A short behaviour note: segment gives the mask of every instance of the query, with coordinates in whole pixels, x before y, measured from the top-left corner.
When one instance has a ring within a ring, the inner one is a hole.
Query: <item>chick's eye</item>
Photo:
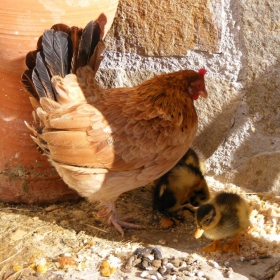
[[[211,218],[208,218],[203,221],[207,224],[209,224],[211,222]]]

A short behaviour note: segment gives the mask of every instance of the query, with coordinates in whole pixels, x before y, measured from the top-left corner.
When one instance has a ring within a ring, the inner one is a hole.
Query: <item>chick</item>
[[[208,238],[214,240],[211,245],[203,248],[203,252],[214,252],[219,250],[224,251],[232,251],[239,253],[240,251],[238,241],[238,234],[244,232],[252,227],[249,218],[251,211],[249,204],[237,194],[233,193],[222,192],[218,194],[207,203],[200,206],[195,213],[195,218],[197,226],[197,229],[194,236],[198,239],[203,234]],[[236,235],[232,243],[224,247],[219,247],[219,240],[234,235]]]
[[[207,201],[209,199],[210,195],[207,183],[201,171],[199,157],[193,149],[189,149],[180,161],[168,172],[157,180],[154,192],[153,201],[153,208],[166,214],[174,213],[183,208],[190,205],[196,207]],[[191,206],[189,210],[193,210]]]

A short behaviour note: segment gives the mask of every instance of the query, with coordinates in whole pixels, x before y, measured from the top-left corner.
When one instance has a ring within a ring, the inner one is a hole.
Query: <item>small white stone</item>
[[[255,242],[251,242],[251,248],[254,249],[258,249],[259,247],[259,245]]]
[[[224,266],[229,267],[230,264],[229,261],[225,261],[224,264]]]
[[[163,277],[158,271],[156,274],[157,279],[159,280],[163,278]]]
[[[183,268],[187,267],[187,263],[183,261],[183,262],[180,263],[180,267],[178,268]]]
[[[72,255],[71,254],[67,252],[67,253],[62,254],[66,257],[71,257]]]
[[[170,269],[174,268],[174,265],[171,263],[167,263],[166,266],[168,268],[172,268]]]
[[[211,267],[218,268],[219,268],[219,264],[215,261],[211,261],[210,264],[213,266]]]
[[[150,275],[148,271],[143,271],[140,275],[141,278],[146,278]]]
[[[197,272],[197,276],[199,277],[203,277],[204,276],[204,272],[200,270],[200,271]]]

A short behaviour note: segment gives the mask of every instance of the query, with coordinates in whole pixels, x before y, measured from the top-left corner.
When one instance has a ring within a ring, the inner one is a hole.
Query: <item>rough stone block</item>
[[[138,0],[134,1],[126,0],[120,0],[117,13],[113,24],[107,36],[106,41],[107,49],[123,52],[129,52],[149,56],[186,56],[188,49],[213,52],[220,52],[220,46],[223,22],[222,11],[222,0],[199,0],[195,1],[189,0],[171,0],[167,1],[153,0]]]

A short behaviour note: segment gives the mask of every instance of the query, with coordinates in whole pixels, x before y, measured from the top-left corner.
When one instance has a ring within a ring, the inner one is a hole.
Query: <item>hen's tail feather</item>
[[[51,81],[52,77],[56,75],[60,76],[63,78],[70,73],[76,74],[78,68],[88,65],[90,65],[95,74],[102,60],[101,53],[104,49],[104,45],[100,38],[102,31],[98,21],[90,21],[84,29],[76,27],[70,27],[64,24],[56,24],[51,29],[44,32],[43,36],[40,37],[37,43],[37,50],[29,52],[26,57],[26,64],[29,69],[23,73],[21,81],[27,91],[33,95],[37,99],[45,97],[55,100],[55,91]]]
[[[77,69],[78,68],[77,63],[78,58],[80,41],[82,36],[83,30],[83,29],[76,27],[72,27],[71,30],[71,35],[70,33],[71,38],[72,48],[72,52],[73,52],[71,60],[71,73],[75,74]]]
[[[38,50],[34,50],[36,51],[30,51],[26,56],[25,62],[28,68],[32,70],[34,67],[35,69],[36,63],[36,57]]]
[[[21,80],[22,84],[26,87],[24,89],[28,92],[34,97],[37,99],[38,99],[38,95],[33,82],[32,77],[32,69],[27,69],[29,70],[25,70],[21,78]]]
[[[51,29],[44,32],[42,42],[43,48],[43,52],[45,59],[47,65],[52,75],[53,76],[58,75],[64,78],[66,74],[68,74],[70,69],[68,52],[69,50],[69,37],[67,33],[60,31],[56,31]],[[36,68],[37,66],[37,61],[38,55],[36,61]]]
[[[97,71],[99,68],[100,64],[103,59],[103,56],[101,55],[105,48],[105,45],[103,41],[99,41],[99,42],[94,50],[94,52],[90,59],[89,64],[92,67],[94,75],[95,76]]]
[[[46,93],[42,83],[41,82],[40,77],[39,79],[38,73],[36,68],[34,68],[32,72],[32,80],[37,93],[40,99],[40,97],[42,97],[46,96]]]
[[[90,21],[86,26],[83,31],[80,42],[78,52],[78,56],[76,64],[76,69],[74,69],[74,74],[79,67],[82,67],[87,65],[97,45],[100,40],[101,29],[99,23],[96,21]]]
[[[51,82],[51,76],[46,65],[44,61],[44,56],[42,52],[40,51],[41,52],[37,52],[36,59],[36,66],[33,71],[32,76],[34,83],[38,93],[39,93],[40,97],[46,97],[50,98],[54,100],[55,98],[54,92],[53,89]],[[35,84],[35,81],[33,77],[36,73],[36,78],[38,78],[38,80]]]

